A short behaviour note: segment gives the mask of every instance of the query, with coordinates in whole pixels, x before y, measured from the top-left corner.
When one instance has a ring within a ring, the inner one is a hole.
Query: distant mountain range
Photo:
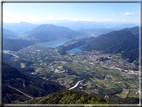
[[[115,25],[109,28],[120,30],[121,29],[127,28],[131,28],[139,25],[137,24],[131,24],[127,23],[129,24],[121,24]]]
[[[136,26],[140,25],[139,24],[123,23],[119,23],[121,22],[117,23],[113,22],[114,23],[110,22],[103,22],[87,21],[79,21],[63,20],[48,20],[50,21],[41,22],[41,23],[39,24],[34,24],[22,21],[23,22],[17,23],[3,23],[3,28],[10,30],[19,34],[21,34],[28,31],[32,30],[32,29],[37,27],[43,24],[40,24],[42,23],[44,24],[52,24],[58,26],[62,26],[67,27],[73,30],[77,31],[81,29],[109,29],[107,28],[112,29],[119,30],[125,28],[130,28]]]
[[[17,38],[18,36],[18,34],[14,32],[3,28],[3,38]]]
[[[130,28],[119,30],[120,31],[115,31],[105,34],[99,36],[95,38],[90,42],[89,42],[81,47],[82,50],[89,51],[94,50],[98,51],[102,51],[104,53],[111,53],[115,54],[118,53],[122,53],[122,56],[125,58],[129,58],[130,63],[131,62],[135,60],[136,59],[138,59],[139,53],[138,54],[139,40],[139,27],[132,27],[134,28]],[[129,56],[127,56],[128,54],[129,52]],[[134,54],[136,55],[133,55]],[[131,56],[132,55],[134,56]]]
[[[64,20],[48,20],[50,21],[45,21],[40,23],[53,24],[58,26],[62,26],[67,27],[73,30],[77,31],[81,29],[109,29],[107,28],[112,29],[119,30],[125,28],[129,28],[140,25],[138,24],[127,23],[121,22],[123,23],[119,22],[112,22],[106,21],[102,22],[90,21],[80,21]]]
[[[4,28],[17,33],[20,34],[24,33],[25,32],[29,31],[38,26],[38,24],[34,24],[22,21],[23,22],[17,23],[3,23],[3,28]]]
[[[61,20],[63,21],[59,21],[53,22],[53,24],[59,26],[63,26],[67,27],[76,31],[80,29],[105,29],[104,25],[100,23],[91,21],[77,21],[65,20]]]
[[[108,29],[104,28],[106,29],[81,29],[77,31],[81,33],[84,35],[86,35],[87,38],[87,36],[90,37],[96,37],[100,35],[108,33],[116,30],[117,29]]]

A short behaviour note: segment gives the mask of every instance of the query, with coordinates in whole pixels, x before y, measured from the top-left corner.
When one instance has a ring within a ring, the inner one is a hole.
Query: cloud
[[[125,13],[120,14],[123,15],[129,15],[133,17],[135,17],[139,16],[139,13],[133,13],[127,12]]]
[[[123,13],[120,15],[134,15],[134,13],[126,12],[127,13]]]
[[[124,19],[126,20],[115,19],[111,19],[110,17],[107,19],[103,18],[105,19],[101,18],[103,19],[86,19],[80,18],[82,19],[67,18],[69,17],[59,18],[55,17],[53,14],[48,16],[37,16],[30,14],[32,15],[23,15],[22,13],[20,14],[12,13],[7,11],[3,11],[3,21],[9,23],[15,22],[18,23],[22,21],[31,22],[31,23],[40,22],[47,21],[56,20],[56,21],[60,20],[64,20],[79,21],[91,21],[106,22],[108,21],[113,22],[127,22],[125,21],[130,22],[139,22],[139,20],[130,20],[126,19],[128,20]],[[136,17],[140,15],[137,13],[133,13],[127,12],[125,13],[120,14],[123,15],[129,15],[133,17]],[[108,14],[113,17],[115,15],[113,14]]]
[[[90,21],[92,20],[86,19],[70,19],[68,20],[77,21]]]
[[[123,19],[122,22],[127,22],[127,20]]]
[[[49,16],[48,20],[54,20],[56,18],[54,17],[56,16],[52,15],[50,16]]]

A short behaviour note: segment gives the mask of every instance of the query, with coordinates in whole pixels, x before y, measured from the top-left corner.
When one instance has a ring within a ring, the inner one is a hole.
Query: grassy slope
[[[57,92],[55,92],[46,96],[39,98],[35,98],[21,103],[23,104],[113,104],[109,102],[104,99],[97,96],[91,95],[81,92],[73,90],[61,90]],[[21,102],[12,102],[15,103],[19,103]]]

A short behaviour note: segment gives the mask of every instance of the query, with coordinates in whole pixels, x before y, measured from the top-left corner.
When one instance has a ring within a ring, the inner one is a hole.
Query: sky
[[[139,23],[140,19],[140,4],[138,3],[3,3],[3,22],[10,23],[18,23],[22,21],[24,21],[32,23],[43,23],[47,21],[54,20],[61,20],[84,21],[88,21],[107,22],[105,21],[114,22],[124,22],[135,23]]]

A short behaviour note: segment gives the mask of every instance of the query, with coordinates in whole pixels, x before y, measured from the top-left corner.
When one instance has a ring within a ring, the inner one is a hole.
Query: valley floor
[[[29,75],[37,75],[42,78],[43,78],[44,81],[52,81],[56,82],[70,90],[72,89],[77,90],[91,94],[97,95],[108,100],[108,101],[116,103],[122,103],[126,97],[130,89],[131,91],[128,97],[139,98],[140,91],[139,86],[139,70],[138,66],[136,62],[130,63],[128,61],[121,58],[121,54],[111,55],[113,54],[103,54],[97,51],[86,52],[76,53],[68,53],[65,55],[61,55],[57,52],[55,48],[51,48],[43,47],[37,45],[33,45],[26,48],[22,49],[17,52],[15,51],[4,51],[5,54],[9,54],[13,56],[10,58],[8,63],[14,66],[23,72]],[[30,71],[26,72],[26,68],[31,68],[35,71],[30,72]],[[118,101],[118,99],[121,99],[122,97],[123,101],[122,100]]]

